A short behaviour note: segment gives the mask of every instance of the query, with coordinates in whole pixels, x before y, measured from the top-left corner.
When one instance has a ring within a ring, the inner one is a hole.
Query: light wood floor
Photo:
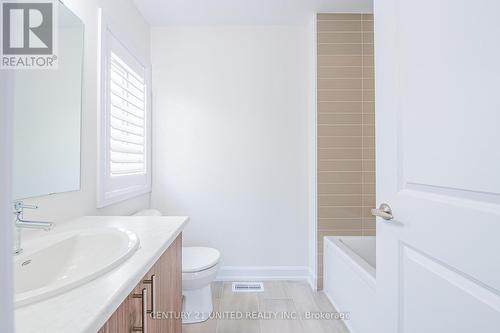
[[[231,282],[213,282],[212,288],[214,311],[223,312],[239,311],[244,312],[274,313],[293,312],[299,315],[309,312],[317,312],[332,313],[336,311],[322,292],[313,292],[306,282],[284,281],[264,282],[265,291],[258,293],[232,293]],[[342,321],[337,319],[325,320],[300,319],[296,320],[288,319],[244,319],[240,320],[222,319],[210,319],[204,323],[183,325],[183,333],[306,333],[349,333]]]

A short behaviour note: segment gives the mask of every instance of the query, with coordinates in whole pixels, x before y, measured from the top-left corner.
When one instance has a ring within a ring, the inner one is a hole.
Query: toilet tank
[[[159,210],[153,209],[143,209],[133,214],[133,216],[162,216],[162,214]]]

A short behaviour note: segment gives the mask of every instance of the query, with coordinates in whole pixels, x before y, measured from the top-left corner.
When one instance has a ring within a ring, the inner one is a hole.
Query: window
[[[101,127],[99,144],[101,148],[100,165],[98,203],[99,208],[151,191],[151,168],[150,164],[151,116],[150,79],[149,68],[132,53],[122,41],[117,38],[103,20],[101,14],[101,68],[100,87]]]
[[[110,139],[110,153],[109,174],[112,176],[118,176],[138,174],[146,172],[145,165],[145,151],[146,113],[145,92],[146,88],[143,76],[137,73],[132,69],[115,53],[111,52],[109,70],[109,83],[110,87],[107,93],[110,106],[109,123]]]

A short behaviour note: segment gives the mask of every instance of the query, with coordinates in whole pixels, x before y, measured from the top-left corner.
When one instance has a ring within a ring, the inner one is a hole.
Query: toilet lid
[[[205,247],[183,247],[182,254],[182,271],[186,273],[192,272],[196,272],[204,270],[210,268],[214,266],[218,263],[220,256],[220,252],[216,249]]]

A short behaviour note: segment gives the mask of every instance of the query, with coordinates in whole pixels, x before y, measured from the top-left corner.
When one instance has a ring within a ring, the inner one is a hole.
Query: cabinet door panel
[[[166,252],[162,256],[154,266],[151,273],[156,275],[157,286],[156,287],[156,304],[157,310],[161,315],[156,319],[150,318],[150,331],[156,333],[177,333],[181,332],[182,324],[180,316],[182,296],[182,239],[181,234],[172,244]]]
[[[132,332],[132,327],[141,325],[141,321],[140,312],[142,308],[140,300],[132,297],[133,293],[140,293],[141,291],[140,286],[137,286],[133,291],[122,303],[119,307],[108,320],[105,324],[97,333],[115,333]]]
[[[152,289],[150,284],[144,284],[143,281],[150,279],[153,274],[156,276],[155,297],[156,295],[156,311],[162,314],[159,319],[155,319],[151,316],[147,316],[148,333],[180,333],[182,330],[182,321],[179,316],[182,309],[182,235],[179,235],[176,239],[153,266],[143,279],[134,289],[98,332],[99,333],[125,333],[132,332],[133,327],[142,327],[142,302],[140,298],[134,298],[133,294],[141,294],[143,289],[147,288],[147,309],[151,311],[151,297]],[[174,313],[175,317],[168,317]]]

